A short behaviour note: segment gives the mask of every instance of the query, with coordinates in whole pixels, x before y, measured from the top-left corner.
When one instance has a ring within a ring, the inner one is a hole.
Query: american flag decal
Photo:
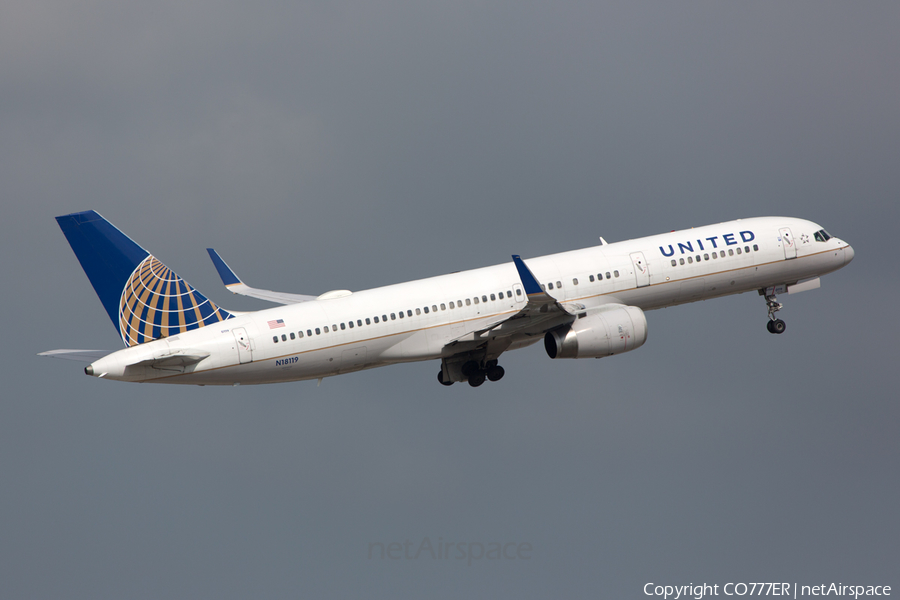
[[[284,327],[285,325],[283,319],[278,319],[276,320],[272,320],[268,321],[268,325],[270,329],[274,329]]]

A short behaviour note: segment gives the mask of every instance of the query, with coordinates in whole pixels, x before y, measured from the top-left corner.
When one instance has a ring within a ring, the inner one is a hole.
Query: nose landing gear
[[[769,320],[766,327],[769,332],[775,334],[780,334],[784,332],[786,328],[786,325],[784,321],[775,317],[775,313],[783,308],[783,304],[778,302],[774,293],[765,295],[768,311],[768,316]]]

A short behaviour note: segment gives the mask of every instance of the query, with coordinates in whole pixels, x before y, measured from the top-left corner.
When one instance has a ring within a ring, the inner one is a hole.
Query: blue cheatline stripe
[[[530,295],[542,292],[540,285],[530,270],[521,259],[519,255],[512,255],[513,260],[518,272],[526,294]]]

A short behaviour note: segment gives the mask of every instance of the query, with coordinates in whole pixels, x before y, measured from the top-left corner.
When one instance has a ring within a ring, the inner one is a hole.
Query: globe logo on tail
[[[131,346],[166,337],[229,319],[233,316],[208,299],[152,255],[148,255],[135,269],[125,285],[119,304],[119,330],[125,345]]]

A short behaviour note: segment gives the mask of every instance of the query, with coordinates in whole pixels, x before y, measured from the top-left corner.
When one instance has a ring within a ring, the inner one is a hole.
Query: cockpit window
[[[833,237],[823,229],[815,232],[814,237],[816,241],[821,242],[825,242]]]

